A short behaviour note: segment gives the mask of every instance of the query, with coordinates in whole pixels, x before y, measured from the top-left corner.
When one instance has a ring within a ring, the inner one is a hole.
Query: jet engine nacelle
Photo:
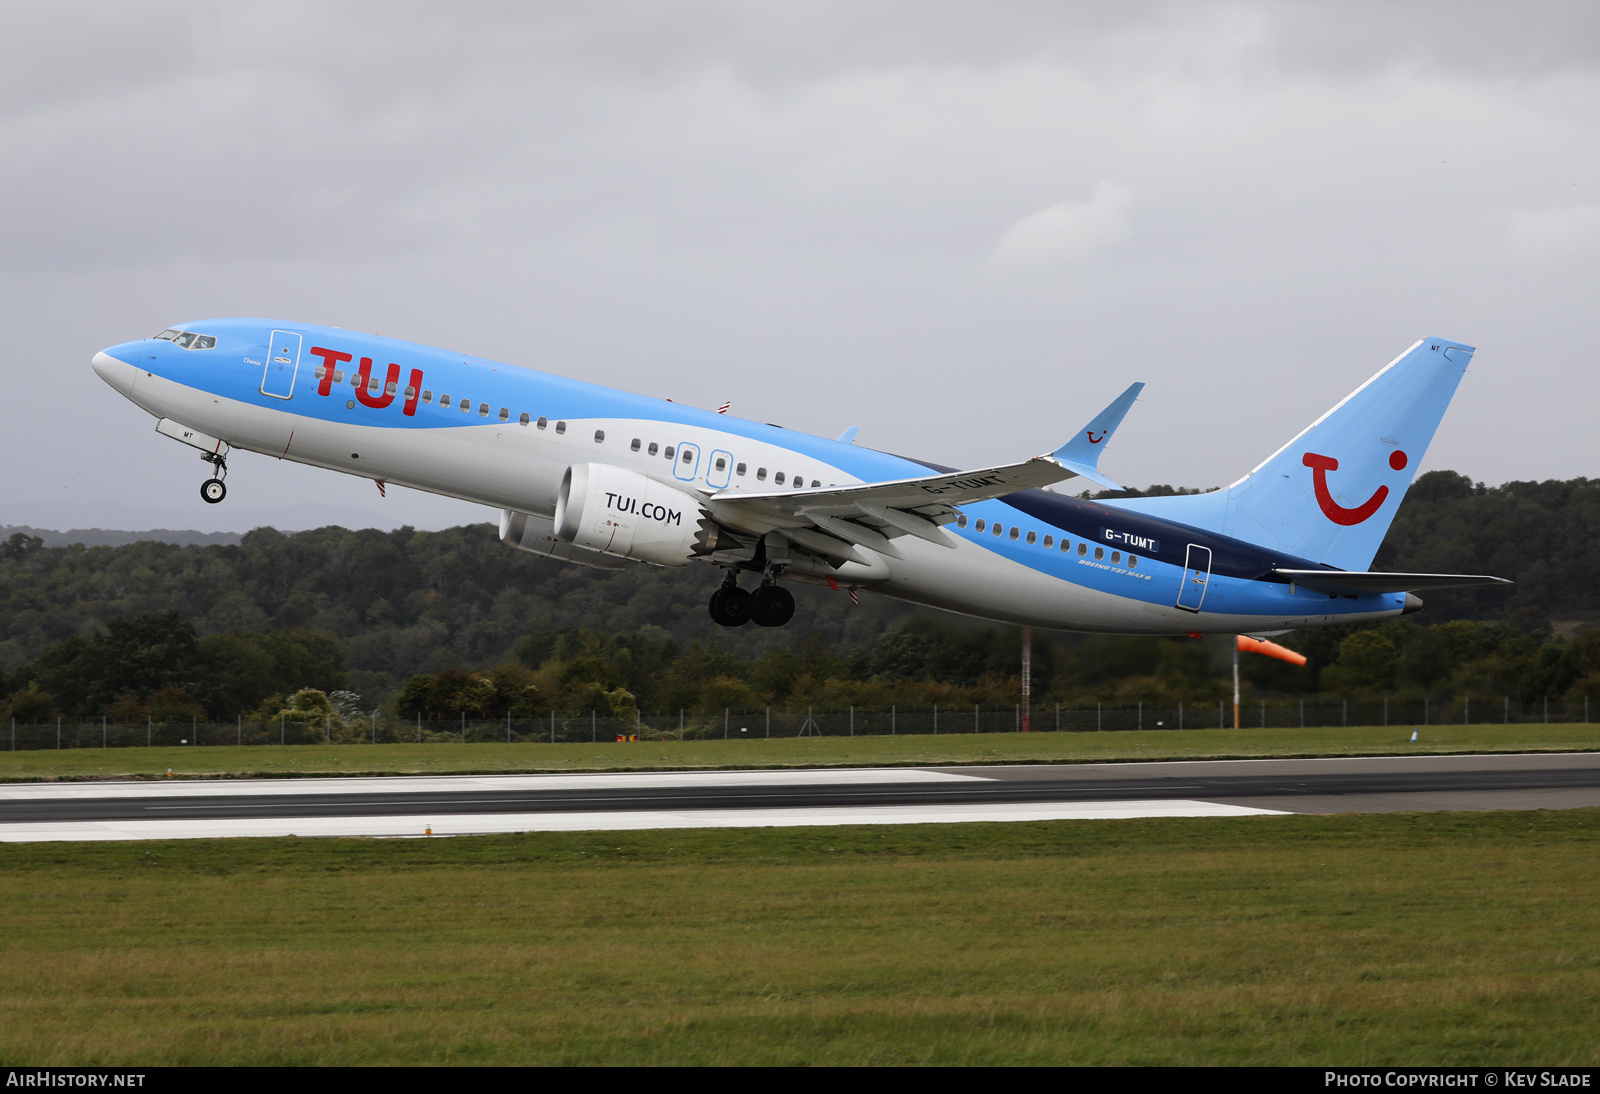
[[[664,566],[681,566],[710,552],[718,530],[696,497],[631,470],[600,463],[580,463],[569,466],[562,480],[554,516],[555,539],[589,550]]]

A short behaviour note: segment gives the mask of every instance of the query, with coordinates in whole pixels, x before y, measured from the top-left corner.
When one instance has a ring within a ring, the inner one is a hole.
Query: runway
[[[525,831],[1121,818],[1147,816],[1254,816],[1309,813],[1600,807],[1600,753],[1577,753],[940,768],[843,769],[554,775],[0,784],[0,842],[261,836],[413,836]]]

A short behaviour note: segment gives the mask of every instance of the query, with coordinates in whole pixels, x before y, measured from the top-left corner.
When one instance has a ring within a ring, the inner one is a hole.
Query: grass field
[[[1160,820],[497,836],[428,841],[253,840],[1,846],[0,1058],[7,1064],[1192,1064],[1597,1064],[1594,1015],[1600,1012],[1600,809],[1555,812]]]
[[[877,737],[581,744],[518,743],[333,745],[79,749],[0,752],[0,780],[71,778],[164,777],[170,767],[174,777],[473,773],[825,766],[929,765],[1304,756],[1429,754],[1484,751],[1600,750],[1600,726],[1585,724],[1424,726],[1418,743],[1409,743],[1410,727],[1145,731]]]

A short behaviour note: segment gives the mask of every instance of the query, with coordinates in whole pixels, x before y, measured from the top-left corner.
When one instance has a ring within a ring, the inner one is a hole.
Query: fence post
[[[286,730],[285,726],[286,712],[280,709],[280,745],[286,745]]]
[[[1260,708],[1261,728],[1265,729],[1265,703],[1264,699],[1260,701]]]
[[[1219,700],[1219,730],[1224,729],[1224,707],[1223,700]]]
[[[728,740],[729,724],[729,708],[725,707],[724,730],[724,739]]]
[[[1429,698],[1425,696],[1424,703],[1424,725],[1430,724],[1429,718],[1430,714],[1430,702]]]
[[[325,717],[325,733],[326,743],[331,744],[331,713]]]
[[[147,747],[153,747],[153,717],[147,714]],[[282,718],[282,712],[279,717]]]
[[[680,715],[679,738],[680,742],[682,742],[684,735],[684,709],[680,707]]]
[[[1503,700],[1504,706],[1503,711],[1504,719],[1504,724],[1509,724],[1509,696],[1503,696]]]
[[[974,730],[975,734],[981,733],[980,712],[980,708],[978,704],[975,704],[974,709]]]
[[[508,708],[507,719],[507,743],[511,743],[511,714]],[[374,715],[374,727],[375,725],[376,713]],[[375,741],[375,727],[374,729],[374,743]]]
[[[770,705],[765,707],[765,737],[770,740]]]
[[[1137,705],[1137,726],[1138,730],[1142,731],[1142,701],[1139,701]]]
[[[1305,728],[1304,698],[1299,699],[1299,710],[1300,728]]]
[[[1388,708],[1389,702],[1386,697],[1383,701],[1383,724],[1386,728],[1389,723],[1389,717]]]
[[[61,730],[62,718],[58,714],[57,737],[57,750],[61,750]],[[1546,708],[1547,706],[1547,700],[1546,702]]]
[[[462,743],[466,743],[465,720],[465,711],[463,710],[460,714],[460,730]]]
[[[1097,732],[1102,730],[1102,706],[1101,702],[1097,701],[1096,710],[1097,714],[1096,723]]]
[[[1342,727],[1348,727],[1348,699],[1346,696],[1342,701]]]
[[[237,744],[242,746],[242,713],[238,715],[237,728]]]
[[[635,736],[636,738],[641,736],[642,723],[642,716],[639,708],[636,704],[635,713],[636,711],[636,717]]]
[[[853,738],[854,716],[853,703],[849,708],[849,736]]]
[[[597,717],[595,709],[591,709],[591,744],[597,743]]]
[[[933,706],[933,735],[937,735],[938,731],[938,707],[936,703]],[[1059,710],[1059,704],[1058,706],[1058,712]],[[1586,712],[1587,710],[1587,704],[1586,706]],[[1058,719],[1059,721],[1059,714]]]
[[[893,704],[891,707],[891,736],[896,736],[896,708]]]
[[[417,710],[416,715],[417,742],[420,746],[421,740],[420,710]]]
[[[1464,712],[1463,725],[1470,725],[1470,696],[1464,696]]]
[[[552,708],[551,714],[550,733],[550,740],[552,744],[555,743],[555,712]]]
[[[1180,700],[1178,707],[1178,718],[1179,724],[1178,729],[1183,730],[1184,714],[1184,709],[1183,702]]]
[[[107,718],[103,713],[102,726],[102,748],[107,747],[108,736],[107,729]],[[242,741],[242,715],[240,715],[241,723],[241,743]],[[1586,706],[1586,722],[1587,720],[1587,704]]]
[[[376,745],[376,725],[378,712],[375,708],[372,714],[372,743]],[[508,741],[509,739],[509,714],[508,716]]]
[[[1546,694],[1543,701],[1543,720],[1547,725],[1549,721],[1548,695]],[[58,720],[58,749],[59,747],[59,718]]]

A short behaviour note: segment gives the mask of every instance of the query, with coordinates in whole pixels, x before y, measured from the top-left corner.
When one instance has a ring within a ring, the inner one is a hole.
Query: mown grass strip
[[[1600,1058],[1592,1017],[1600,1008],[1600,809],[1553,812],[1353,816],[522,835],[435,840],[253,840],[1,846],[0,1061],[16,1064],[756,1064],[1595,1064]]]
[[[79,749],[0,752],[0,781],[89,778],[165,778],[169,769],[174,777],[260,777],[409,774],[456,774],[843,766],[924,766],[984,763],[1053,763],[1365,755],[1447,754],[1465,752],[1580,751],[1600,749],[1600,726],[1585,724],[1423,726],[1417,742],[1409,742],[1411,727],[1128,731],[1097,733],[968,734],[614,743],[410,744]]]

